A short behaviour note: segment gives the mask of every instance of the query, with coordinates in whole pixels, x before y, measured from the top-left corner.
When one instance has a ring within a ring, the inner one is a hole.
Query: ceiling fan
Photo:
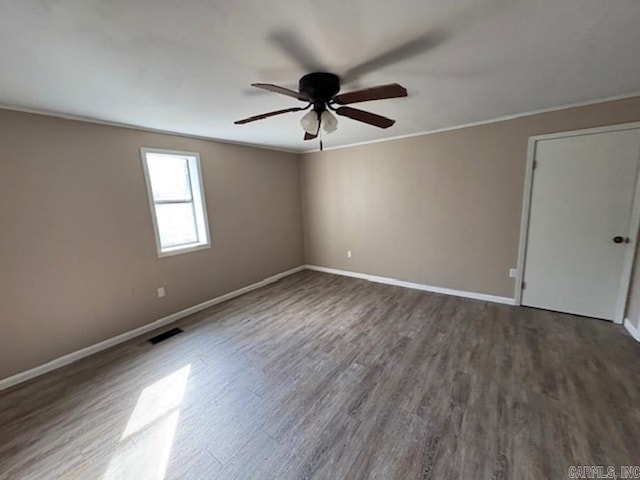
[[[303,76],[299,81],[299,87],[297,92],[293,90],[273,84],[259,83],[252,84],[253,87],[288,96],[307,103],[306,107],[294,107],[261,114],[236,121],[235,124],[244,124],[282,114],[312,109],[301,118],[301,125],[305,132],[304,140],[309,140],[317,138],[321,127],[327,135],[337,129],[337,119],[332,113],[381,128],[390,128],[396,121],[370,112],[346,106],[354,103],[402,97],[407,97],[407,92],[405,88],[396,83],[373,87],[340,94],[340,78],[333,73],[321,72],[315,72]]]
[[[252,87],[288,96],[307,103],[305,107],[295,107],[265,113],[236,121],[235,124],[244,124],[282,114],[312,109],[301,118],[301,125],[305,131],[304,140],[310,140],[318,137],[321,127],[324,132],[331,133],[337,129],[337,120],[332,113],[381,128],[388,128],[394,124],[394,120],[369,112],[346,106],[354,103],[402,97],[407,97],[407,92],[404,87],[396,83],[363,89],[340,94],[341,82],[349,83],[366,74],[409,59],[437,47],[450,37],[452,31],[463,28],[471,21],[477,21],[481,16],[489,14],[497,8],[503,6],[503,0],[488,0],[480,3],[471,10],[467,7],[444,19],[441,27],[429,30],[402,43],[396,45],[352,67],[338,75],[326,72],[327,67],[315,57],[314,52],[294,30],[288,29],[274,31],[269,37],[270,41],[304,71],[316,72],[305,75],[299,80],[298,91],[272,84],[262,83],[253,83]]]

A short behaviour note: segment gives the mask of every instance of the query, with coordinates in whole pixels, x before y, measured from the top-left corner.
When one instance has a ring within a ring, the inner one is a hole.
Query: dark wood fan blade
[[[309,98],[303,94],[290,89],[272,84],[259,83],[255,83],[250,86],[262,89],[272,92],[282,94],[291,97],[295,98],[302,101],[309,101]]]
[[[307,108],[299,107],[290,108],[266,113],[265,113],[240,120],[233,122],[236,124],[245,124],[251,122],[268,118],[274,116],[282,114],[287,113],[304,110]]]
[[[397,83],[385,85],[358,90],[337,95],[332,99],[337,103],[343,105],[369,101],[402,97],[407,97],[407,92],[405,88],[398,84]]]
[[[335,110],[336,114],[343,116],[381,128],[388,128],[394,124],[395,120],[365,111],[348,107],[341,107]]]

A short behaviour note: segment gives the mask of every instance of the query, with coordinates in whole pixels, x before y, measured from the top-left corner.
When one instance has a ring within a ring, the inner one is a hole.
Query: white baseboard
[[[630,334],[636,341],[640,342],[640,326],[637,327],[632,324],[628,318],[625,318],[624,323],[624,325],[627,330]]]
[[[96,353],[112,347],[167,325],[195,313],[277,281],[285,277],[303,270],[307,267],[303,265],[266,278],[258,282],[188,308],[162,318],[143,326],[82,349],[73,352],[31,369],[0,380],[0,391],[54,370]]]
[[[132,339],[167,325],[195,313],[272,283],[285,277],[306,269],[367,280],[373,282],[438,293],[479,300],[505,304],[514,305],[515,301],[511,298],[431,286],[379,276],[341,270],[313,265],[303,265],[269,277],[261,281],[207,301],[201,303],[159,319],[151,323],[63,356],[31,369],[0,380],[0,391],[29,380],[74,362]],[[627,320],[625,324],[631,333],[632,327]],[[638,339],[638,332],[634,329],[634,338]]]
[[[333,274],[362,279],[373,282],[397,286],[425,291],[485,301],[510,305],[515,305],[515,299],[507,297],[496,296],[487,294],[457,290],[421,284],[380,276],[361,273],[342,270],[314,265],[306,265],[307,269]]]

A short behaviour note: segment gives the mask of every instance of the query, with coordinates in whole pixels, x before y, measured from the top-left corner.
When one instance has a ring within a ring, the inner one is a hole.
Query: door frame
[[[514,295],[515,305],[522,305],[522,289],[524,274],[529,227],[534,164],[537,141],[619,131],[640,129],[640,122],[627,123],[577,130],[530,136],[528,142],[528,146],[522,207],[520,234],[517,263],[517,272]],[[625,255],[620,285],[614,318],[614,323],[623,324],[625,311],[629,290],[638,237],[638,231],[640,224],[640,158],[638,158],[639,165],[631,215],[630,231],[632,248],[627,248]]]

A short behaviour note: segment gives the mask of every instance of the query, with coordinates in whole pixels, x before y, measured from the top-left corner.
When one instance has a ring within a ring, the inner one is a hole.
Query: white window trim
[[[149,204],[152,217],[157,253],[159,258],[207,249],[211,247],[211,239],[208,222],[208,218],[201,170],[199,153],[195,152],[182,151],[143,147],[139,149],[143,168]],[[155,153],[159,154],[183,156],[189,157],[189,162],[190,180],[195,211],[196,223],[199,234],[199,237],[204,234],[206,241],[193,244],[175,246],[163,249],[161,244],[155,205],[149,172],[146,159],[147,153]]]

